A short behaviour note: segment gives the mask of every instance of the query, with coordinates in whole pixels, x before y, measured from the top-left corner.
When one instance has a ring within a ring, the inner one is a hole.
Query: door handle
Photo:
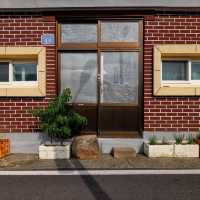
[[[97,76],[97,80],[100,81],[101,79],[101,75],[99,73]]]

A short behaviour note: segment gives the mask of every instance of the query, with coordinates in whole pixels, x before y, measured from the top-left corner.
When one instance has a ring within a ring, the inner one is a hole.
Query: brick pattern
[[[46,61],[47,59],[46,68],[47,73],[46,78],[46,88],[47,94],[45,98],[32,98],[28,97],[18,98],[0,98],[0,132],[33,132],[38,131],[38,120],[31,115],[30,110],[41,107],[44,107],[48,105],[48,102],[52,100],[52,98],[56,96],[56,45],[47,45],[46,48]],[[40,16],[0,16],[0,46],[41,46],[41,35],[45,33],[56,33],[56,24],[55,17],[51,16],[44,17]]]
[[[144,24],[144,131],[187,131],[185,132],[193,131],[197,131],[200,126],[200,97],[154,97],[152,89],[153,85],[153,62],[153,44],[200,44],[200,17],[196,16],[156,16],[154,19],[150,17],[145,19]]]

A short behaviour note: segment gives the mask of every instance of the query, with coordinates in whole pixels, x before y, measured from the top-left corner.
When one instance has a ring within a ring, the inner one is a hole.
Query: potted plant
[[[66,88],[52,103],[50,103],[46,109],[39,109],[32,112],[33,116],[39,117],[41,123],[40,125],[42,130],[47,133],[51,140],[51,144],[44,144],[40,145],[39,150],[39,159],[69,159],[70,157],[71,142],[64,143],[64,140],[68,139],[81,130],[87,123],[87,119],[75,112],[72,108],[69,103],[72,98],[70,89]],[[54,143],[56,139],[60,141],[60,145]]]
[[[10,152],[10,140],[2,137],[0,137],[0,158],[2,158],[9,154]]]
[[[195,141],[193,135],[188,135],[184,141],[185,136],[183,135],[175,135],[174,137],[175,141],[174,150],[174,156],[177,157],[199,157],[199,145],[194,143],[196,142]]]
[[[164,136],[162,140],[158,140],[156,136],[154,135],[150,137],[149,138],[147,142],[144,142],[144,153],[149,157],[172,157],[173,155],[173,144],[165,139]]]

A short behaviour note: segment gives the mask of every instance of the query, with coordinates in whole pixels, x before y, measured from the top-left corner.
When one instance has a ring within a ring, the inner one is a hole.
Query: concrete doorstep
[[[0,170],[59,170],[88,170],[92,169],[103,170],[110,169],[108,170],[114,169],[112,170],[121,169],[179,169],[200,169],[200,158],[149,158],[141,154],[137,154],[136,157],[120,158],[114,158],[113,156],[104,154],[98,159],[94,160],[81,160],[73,158],[69,160],[39,160],[38,154],[10,154],[10,155],[0,160]]]

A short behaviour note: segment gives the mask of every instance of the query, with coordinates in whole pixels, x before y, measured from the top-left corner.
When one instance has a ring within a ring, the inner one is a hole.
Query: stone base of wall
[[[143,147],[143,142],[148,140],[149,136],[156,135],[158,139],[162,140],[163,136],[167,139],[173,140],[172,139],[174,134],[178,135],[179,134],[183,134],[186,136],[189,134],[193,134],[194,136],[198,133],[196,132],[147,132],[143,132],[143,138],[123,139],[125,138],[100,138],[98,139],[99,145],[102,151],[102,153],[110,153],[113,147],[130,147],[135,149],[136,153],[142,153],[144,152]],[[48,138],[46,134],[42,133],[0,133],[0,137],[2,136],[10,139],[11,143],[11,153],[38,153],[39,148],[39,144],[40,145],[46,142],[47,144],[50,143],[50,138]]]
[[[10,149],[11,153],[39,153],[39,146],[42,144],[50,144],[50,139],[46,134],[37,132],[38,133],[0,133],[0,138],[2,135],[2,137],[10,139],[11,144]],[[57,143],[55,140],[55,144],[60,144],[57,140]]]

